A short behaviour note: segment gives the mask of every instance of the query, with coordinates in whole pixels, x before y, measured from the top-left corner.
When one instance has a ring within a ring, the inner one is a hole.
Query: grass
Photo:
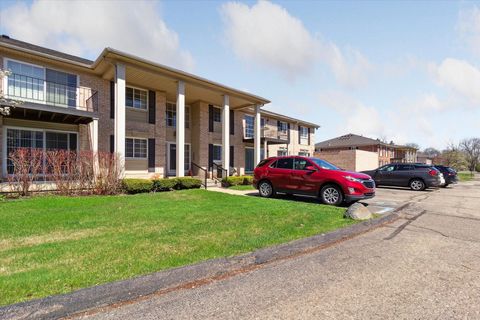
[[[238,185],[234,186],[230,186],[229,189],[236,190],[242,190],[240,191],[249,190],[255,190],[255,188],[251,185]]]
[[[469,181],[473,180],[474,176],[469,172],[458,172],[457,174],[460,181],[466,182],[464,181]]]
[[[0,306],[50,295],[70,292],[77,289],[219,257],[230,256],[251,251],[255,249],[336,229],[355,223],[342,217],[344,209],[316,204],[254,197],[243,197],[202,190],[187,190],[165,193],[111,196],[71,197],[49,196],[0,202],[0,301]]]

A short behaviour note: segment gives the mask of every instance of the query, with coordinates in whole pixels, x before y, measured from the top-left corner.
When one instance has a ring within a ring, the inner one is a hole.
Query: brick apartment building
[[[192,164],[211,170],[215,162],[234,174],[250,173],[262,157],[278,155],[314,155],[314,135],[317,125],[262,109],[269,100],[178,70],[113,49],[107,48],[93,61],[6,37],[0,36],[0,69],[10,71],[0,82],[0,89],[6,97],[23,102],[8,115],[0,118],[0,166],[3,179],[12,169],[7,155],[17,147],[76,150],[109,151],[117,154],[125,176],[183,176],[193,171]]]
[[[392,142],[388,143],[383,142],[378,139],[373,139],[354,134],[348,134],[315,144],[315,156],[331,162],[345,169],[357,171],[366,170],[370,170],[389,163],[396,162],[413,163],[417,161],[417,149],[407,146],[397,145]]]

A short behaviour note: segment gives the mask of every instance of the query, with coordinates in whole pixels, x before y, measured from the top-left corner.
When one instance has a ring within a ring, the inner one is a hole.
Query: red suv
[[[274,157],[262,160],[254,170],[254,177],[253,184],[262,197],[269,197],[273,196],[278,192],[282,193],[315,196],[320,197],[323,203],[333,205],[339,205],[345,202],[351,202],[374,197],[375,193],[375,184],[371,177],[365,174],[345,171],[324,160],[316,158],[296,156],[287,156],[285,157]]]

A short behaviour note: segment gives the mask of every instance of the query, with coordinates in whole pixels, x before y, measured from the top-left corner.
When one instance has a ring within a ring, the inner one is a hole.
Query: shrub
[[[147,193],[153,191],[153,181],[149,179],[123,179],[123,187],[126,193],[131,194],[143,193]]]
[[[253,177],[251,176],[231,176],[223,179],[222,180],[222,185],[226,187],[241,185],[251,185],[253,182]]]
[[[177,182],[175,186],[175,189],[179,190],[184,189],[193,189],[200,188],[201,186],[201,180],[195,178],[189,177],[182,177],[180,178],[175,178],[174,180],[178,181]]]
[[[157,179],[153,180],[153,190],[157,192],[168,191],[170,191],[174,189],[177,183],[176,179],[171,179],[165,178],[163,179]]]

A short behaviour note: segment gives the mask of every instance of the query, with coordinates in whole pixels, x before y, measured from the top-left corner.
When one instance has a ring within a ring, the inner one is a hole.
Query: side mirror
[[[315,167],[310,165],[311,166],[306,166],[305,169],[307,171],[312,172],[316,171],[316,168]]]

